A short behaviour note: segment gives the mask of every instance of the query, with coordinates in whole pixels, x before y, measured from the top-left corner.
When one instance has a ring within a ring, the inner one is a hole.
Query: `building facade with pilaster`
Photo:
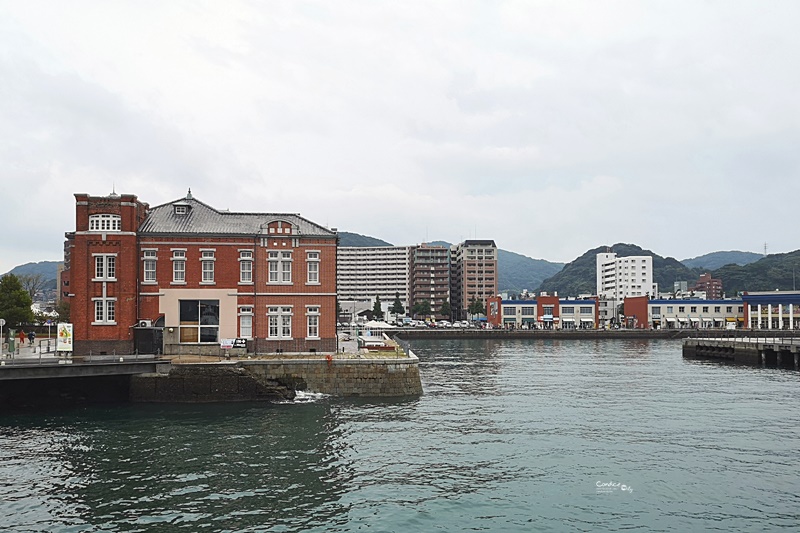
[[[139,347],[137,333],[158,329],[164,353],[218,353],[221,339],[246,338],[249,350],[258,353],[294,352],[305,353],[336,351],[336,233],[295,214],[271,213],[240,213],[220,211],[192,197],[191,192],[186,197],[151,208],[133,195],[110,195],[102,198],[76,193],[76,231],[67,235],[69,295],[76,353],[134,353]]]

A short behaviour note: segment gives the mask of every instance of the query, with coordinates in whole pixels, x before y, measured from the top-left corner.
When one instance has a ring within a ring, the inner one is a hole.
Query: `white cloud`
[[[182,196],[190,186],[195,196],[220,209],[298,212],[317,222],[403,244],[439,239],[494,238],[501,247],[540,258],[566,262],[597,245],[626,241],[681,259],[720,249],[760,250],[766,240],[773,252],[798,249],[790,224],[758,224],[767,216],[791,216],[799,188],[797,147],[800,112],[794,102],[800,78],[795,65],[800,36],[793,27],[800,8],[795,2],[479,2],[329,3],[308,2],[0,2],[0,182],[6,195],[3,237],[0,243],[0,272],[24,262],[60,258],[64,232],[74,229],[74,193],[130,192],[155,205]]]

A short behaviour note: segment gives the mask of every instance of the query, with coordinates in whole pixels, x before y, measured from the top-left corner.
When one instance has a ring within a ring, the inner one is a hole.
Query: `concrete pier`
[[[744,337],[740,338],[688,338],[683,341],[683,358],[727,360],[733,363],[799,369],[798,364],[800,360],[800,338],[790,337]]]

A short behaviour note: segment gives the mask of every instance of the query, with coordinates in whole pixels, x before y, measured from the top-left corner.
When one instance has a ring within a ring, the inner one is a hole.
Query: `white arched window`
[[[121,215],[105,214],[95,214],[89,216],[89,231],[121,231]]]

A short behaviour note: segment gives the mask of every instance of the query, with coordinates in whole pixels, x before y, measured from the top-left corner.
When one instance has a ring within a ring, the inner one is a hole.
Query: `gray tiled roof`
[[[288,222],[297,228],[297,234],[303,236],[335,237],[336,233],[296,214],[276,213],[240,213],[217,210],[189,196],[151,208],[139,229],[139,234],[255,235],[266,233],[261,229],[271,222],[278,220]],[[175,214],[175,205],[188,206],[188,213],[184,215]]]

